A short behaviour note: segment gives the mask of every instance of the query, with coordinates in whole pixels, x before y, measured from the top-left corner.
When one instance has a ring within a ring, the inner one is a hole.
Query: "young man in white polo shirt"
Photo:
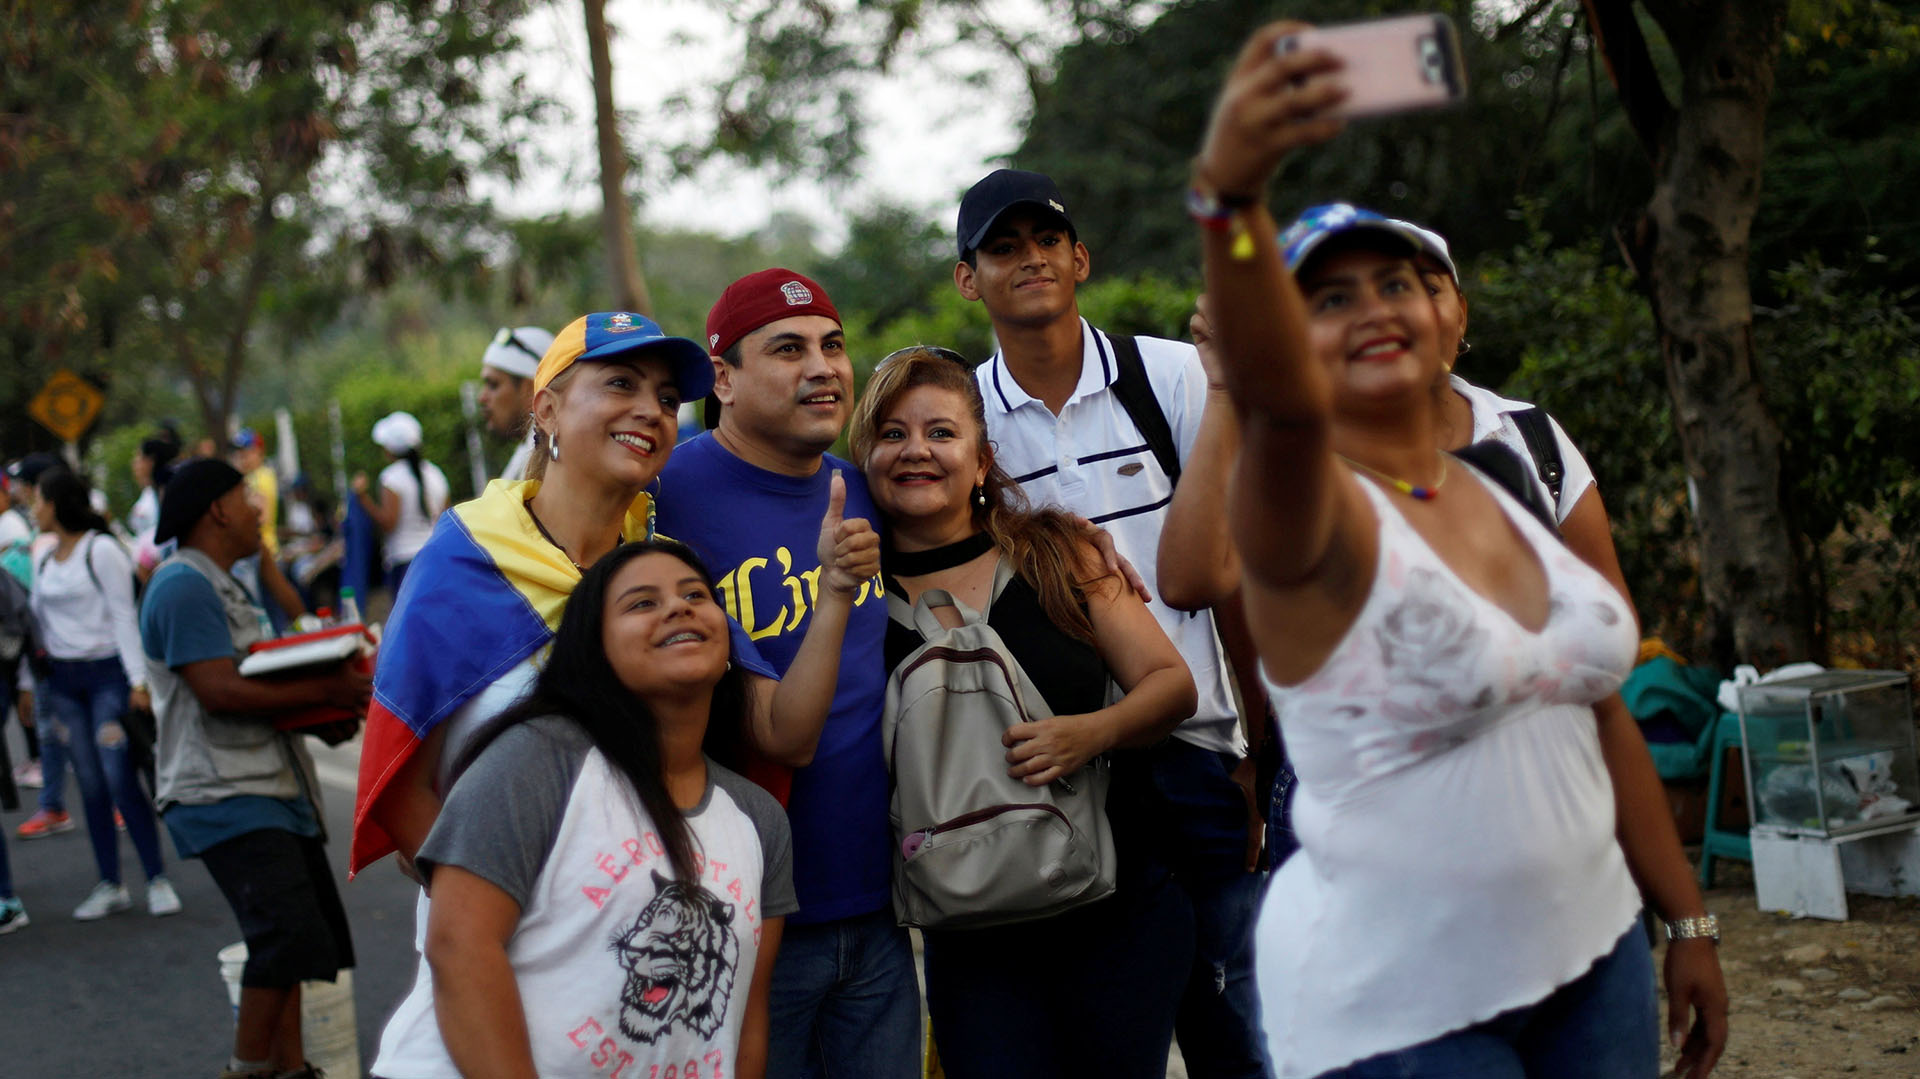
[[[1196,962],[1175,1028],[1190,1074],[1199,1079],[1263,1076],[1251,964],[1251,925],[1259,888],[1247,854],[1257,837],[1248,799],[1252,771],[1212,612],[1177,612],[1158,598],[1152,570],[1178,464],[1192,449],[1208,386],[1194,347],[1179,341],[1108,336],[1079,317],[1075,287],[1089,276],[1090,256],[1075,234],[1063,197],[1048,176],[1003,168],[973,186],[960,203],[955,284],[962,296],[985,305],[1001,350],[976,370],[998,461],[1035,502],[1073,511],[1111,532],[1119,550],[1146,578],[1155,595],[1149,605],[1191,668],[1201,701],[1196,712],[1154,756],[1153,769],[1169,827],[1167,855],[1195,904]],[[1264,701],[1252,733],[1264,736]],[[1131,351],[1139,363],[1122,384]]]

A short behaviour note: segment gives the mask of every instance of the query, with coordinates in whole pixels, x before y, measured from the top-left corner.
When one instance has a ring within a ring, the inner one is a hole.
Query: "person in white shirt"
[[[366,474],[357,474],[351,481],[354,493],[366,511],[385,533],[384,558],[387,586],[397,599],[407,567],[425,544],[440,513],[446,509],[450,500],[450,487],[444,474],[437,466],[420,458],[419,448],[423,435],[419,421],[409,413],[398,411],[381,418],[373,427],[373,440],[384,449],[392,462],[379,473],[380,496],[377,502],[370,494]]]
[[[1275,49],[1304,24],[1280,22],[1256,32],[1231,71],[1193,170],[1189,205],[1202,228],[1208,316],[1224,393],[1238,423],[1238,461],[1226,482],[1226,517],[1250,623],[1300,783],[1294,813],[1301,851],[1275,874],[1255,936],[1267,1048],[1279,1079],[1497,1074],[1562,1079],[1654,1075],[1659,1069],[1659,1020],[1639,892],[1667,918],[1667,1031],[1680,1054],[1675,1073],[1705,1079],[1726,1044],[1727,995],[1713,946],[1718,934],[1691,877],[1660,797],[1638,732],[1596,711],[1632,666],[1637,633],[1631,604],[1611,580],[1559,541],[1548,513],[1536,520],[1525,474],[1443,453],[1433,394],[1455,344],[1416,263],[1426,245],[1402,223],[1345,203],[1312,207],[1277,237],[1263,198],[1287,152],[1332,138],[1349,88],[1337,57],[1316,48]]]
[[[394,1079],[450,1079],[462,1075],[679,1075],[764,1077],[767,1066],[770,982],[786,916],[796,911],[789,824],[775,798],[708,756],[710,724],[722,743],[745,724],[750,673],[732,660],[731,633],[711,576],[689,548],[654,537],[620,546],[590,567],[567,603],[546,667],[529,697],[486,727],[455,764],[461,773],[415,860],[434,897],[424,933],[424,963],[383,1033],[374,1071]]]
[[[534,392],[534,377],[541,359],[554,340],[554,334],[536,325],[515,328],[502,327],[496,333],[483,354],[479,402],[488,431],[496,437],[516,441],[515,449],[499,478],[511,481],[526,480],[528,463],[532,452],[533,431],[530,421]]]
[[[136,620],[131,559],[90,506],[86,482],[62,467],[40,477],[36,524],[57,541],[37,559],[32,604],[51,663],[40,694],[43,741],[61,741],[80,787],[86,825],[101,880],[73,913],[77,920],[94,920],[128,908],[132,903],[121,877],[114,811],[118,809],[146,875],[148,910],[155,916],[177,913],[182,906],[164,871],[155,812],[140,784],[123,718],[130,707],[150,709],[145,662]]]
[[[1196,952],[1175,1028],[1189,1073],[1199,1079],[1258,1079],[1265,1073],[1259,1050],[1250,930],[1261,880],[1252,863],[1260,848],[1262,814],[1248,747],[1265,739],[1267,709],[1249,661],[1239,682],[1246,716],[1244,737],[1214,610],[1183,611],[1169,606],[1155,579],[1160,535],[1182,462],[1193,452],[1207,382],[1192,344],[1106,333],[1081,318],[1075,291],[1090,273],[1090,256],[1075,232],[1064,197],[1051,179],[1036,172],[1001,169],[980,180],[963,198],[958,215],[957,291],[986,308],[1001,350],[975,370],[996,459],[1036,505],[1067,509],[1110,531],[1117,548],[1147,580],[1151,612],[1192,670],[1199,706],[1164,743],[1147,751],[1167,838],[1161,853],[1193,902]],[[1220,631],[1233,635],[1239,622],[1231,600],[1220,605]]]

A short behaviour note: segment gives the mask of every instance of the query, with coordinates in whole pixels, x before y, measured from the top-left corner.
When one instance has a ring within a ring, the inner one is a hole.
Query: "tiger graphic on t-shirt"
[[[703,1037],[711,1037],[723,1024],[738,964],[739,944],[732,925],[734,911],[727,902],[700,886],[669,880],[655,871],[651,874],[658,892],[627,929],[610,944],[627,976],[621,992],[620,1028],[627,1036],[650,1045],[668,1032],[675,1022]]]

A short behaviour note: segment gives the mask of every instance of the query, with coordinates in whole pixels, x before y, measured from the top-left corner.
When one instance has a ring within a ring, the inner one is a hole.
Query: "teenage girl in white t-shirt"
[[[766,1064],[771,973],[785,915],[798,908],[791,882],[791,840],[784,814],[769,794],[714,762],[704,751],[708,732],[741,732],[748,698],[747,673],[730,661],[730,632],[709,574],[688,548],[671,540],[653,539],[619,546],[586,573],[567,604],[547,665],[530,697],[480,732],[464,756],[470,759],[415,860],[432,893],[420,971],[382,1036],[374,1073],[394,1079],[449,1079],[462,1074],[762,1077]]]

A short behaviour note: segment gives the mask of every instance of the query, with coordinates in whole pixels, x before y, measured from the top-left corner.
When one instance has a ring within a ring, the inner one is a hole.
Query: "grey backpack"
[[[1008,775],[1002,735],[1011,725],[1052,717],[1046,702],[986,620],[941,590],[931,590],[910,608],[898,595],[889,595],[889,616],[916,629],[925,641],[888,677],[882,741],[892,779],[890,819],[897,845],[893,876],[893,905],[900,924],[928,928],[978,927],[1043,918],[1113,893],[1117,858],[1105,810],[1109,777],[1106,759],[1099,757],[1073,774],[1038,789]],[[934,609],[950,606],[963,624],[952,628],[942,625]],[[1011,574],[1004,561],[994,579],[996,597]]]

